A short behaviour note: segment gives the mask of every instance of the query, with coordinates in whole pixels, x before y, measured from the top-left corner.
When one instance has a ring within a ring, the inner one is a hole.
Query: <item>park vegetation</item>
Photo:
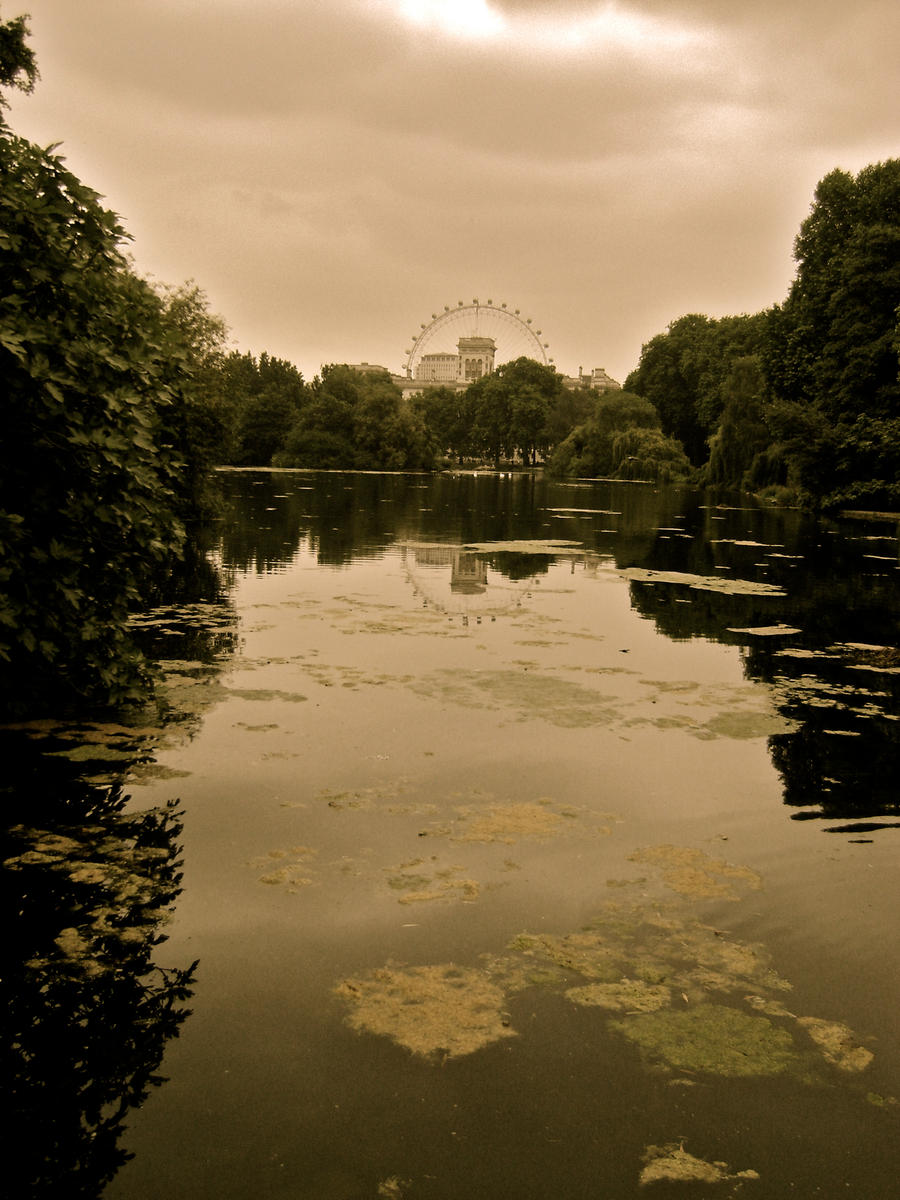
[[[716,319],[694,314],[677,319],[644,346],[638,366],[624,385],[649,400],[660,415],[663,432],[681,441],[702,482],[792,498],[812,509],[900,509],[900,159],[867,166],[855,176],[835,169],[819,182],[811,209],[795,240],[796,275],[784,302],[762,313]]]
[[[0,119],[0,362],[5,396],[4,425],[0,456],[0,661],[4,669],[3,708],[28,711],[40,697],[62,703],[74,696],[118,701],[136,695],[146,681],[145,668],[127,633],[128,618],[183,553],[189,526],[203,514],[207,471],[219,433],[199,376],[210,354],[189,323],[192,316],[214,341],[221,329],[187,288],[161,293],[136,275],[123,251],[125,232],[95,194],[67,169],[61,156],[20,139]],[[37,74],[23,18],[0,25],[0,86],[31,89]]]
[[[795,243],[796,277],[784,302],[763,313],[716,318],[687,314],[646,343],[623,391],[569,387],[555,369],[522,357],[461,389],[438,387],[406,395],[386,370],[329,364],[310,382],[287,360],[228,349],[228,329],[194,281],[172,288],[152,285],[137,274],[125,251],[128,235],[97,194],[71,173],[54,147],[42,149],[17,136],[4,121],[0,94],[0,363],[6,398],[0,466],[0,660],[7,677],[5,709],[28,709],[37,697],[127,700],[146,686],[146,669],[128,634],[129,615],[157,593],[160,577],[174,571],[194,527],[209,513],[209,468],[217,465],[408,471],[463,464],[542,466],[557,476],[688,481],[796,498],[812,507],[900,508],[900,159],[870,166],[854,176],[837,169],[822,180]],[[33,90],[38,74],[24,17],[0,23],[0,89]]]
[[[432,387],[406,397],[387,372],[333,365],[307,385],[287,363],[235,353],[222,359],[218,390],[229,431],[218,450],[221,463],[352,469],[426,470],[453,464],[542,466],[555,476],[680,481],[753,492],[815,509],[900,509],[900,160],[889,160],[852,174],[836,169],[819,182],[810,213],[795,239],[796,276],[784,302],[760,313],[715,317],[695,313],[681,316],[647,342],[622,391],[597,392],[568,386],[554,369],[524,358],[503,365],[464,389]]]

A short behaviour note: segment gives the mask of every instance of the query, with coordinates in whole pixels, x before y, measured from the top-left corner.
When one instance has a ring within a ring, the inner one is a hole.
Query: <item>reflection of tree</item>
[[[900,815],[896,770],[900,755],[900,676],[893,673],[900,664],[900,655],[895,651],[880,652],[840,643],[809,657],[785,651],[764,664],[762,676],[774,684],[782,713],[800,724],[796,732],[770,738],[771,757],[783,780],[785,803],[808,811],[796,814],[797,818],[816,816],[847,821],[863,817]],[[750,660],[758,670],[762,661],[757,653]]]
[[[456,477],[348,472],[266,472],[223,472],[220,477],[225,498],[223,530],[223,557],[226,564],[242,570],[270,571],[291,560],[304,545],[322,563],[341,565],[357,557],[383,553],[396,540],[452,540],[461,545],[469,541],[529,539],[546,536],[538,493],[544,489],[530,474],[507,479],[488,474]]]
[[[552,482],[531,474],[385,475],[342,472],[252,473],[222,476],[232,513],[225,520],[224,563],[244,569],[270,570],[289,560],[304,543],[319,562],[340,565],[360,556],[382,555],[396,542],[456,546],[493,542],[564,540],[583,545],[586,561],[613,560],[617,567],[679,573],[713,581],[741,580],[764,587],[732,591],[661,582],[630,582],[632,605],[667,637],[680,641],[698,637],[741,647],[747,676],[770,684],[781,712],[799,725],[798,732],[772,739],[772,755],[785,781],[785,802],[843,815],[891,812],[884,767],[896,753],[900,727],[895,676],[885,676],[873,697],[845,654],[837,684],[823,652],[838,644],[898,645],[896,614],[900,609],[895,528],[879,540],[871,529],[854,541],[855,529],[829,528],[796,511],[780,510],[681,487],[647,487],[602,480],[586,484]],[[494,571],[515,582],[541,574],[555,559],[494,550],[483,555]],[[789,638],[761,639],[735,631],[780,624],[801,630]],[[890,570],[870,561],[869,554],[892,547]],[[780,652],[792,647],[814,655],[800,664]],[[854,729],[835,733],[849,719]]]
[[[515,582],[534,578],[548,573],[550,566],[557,560],[550,555],[524,552],[507,552],[501,551],[490,554],[489,561],[493,569]]]
[[[144,654],[153,661],[177,659],[209,664],[216,662],[234,650],[236,617],[228,594],[232,578],[211,558],[210,531],[202,530],[187,544],[182,561],[155,581],[154,588],[141,612],[131,619],[130,630]]]
[[[153,951],[166,937],[159,931],[180,889],[179,816],[172,806],[128,814],[121,788],[98,789],[76,779],[68,763],[39,758],[32,749],[29,760],[5,789],[4,801],[12,822],[4,849],[7,894],[4,1058],[9,1097],[4,1181],[12,1196],[96,1197],[129,1155],[118,1144],[128,1109],[144,1100],[150,1087],[163,1081],[156,1074],[166,1045],[184,1019],[196,963],[186,968],[163,968],[153,963]],[[5,746],[4,762],[10,766],[13,747]]]
[[[850,820],[898,814],[896,764],[900,757],[900,677],[894,672],[900,661],[896,649],[880,651],[868,647],[897,647],[900,603],[896,573],[884,573],[865,559],[869,544],[833,537],[809,538],[809,530],[779,528],[772,513],[764,529],[757,527],[758,545],[750,538],[724,539],[721,534],[689,549],[681,569],[716,579],[715,567],[728,568],[718,579],[763,579],[782,588],[781,594],[732,593],[663,582],[631,582],[632,605],[668,637],[678,640],[700,637],[740,646],[747,676],[770,685],[779,711],[797,727],[769,739],[771,757],[783,780],[785,804],[807,811],[795,816]],[[671,565],[671,546],[645,559],[645,565],[661,571]],[[738,631],[783,625],[800,633],[758,637]],[[766,570],[756,569],[766,545],[776,553],[765,557]]]

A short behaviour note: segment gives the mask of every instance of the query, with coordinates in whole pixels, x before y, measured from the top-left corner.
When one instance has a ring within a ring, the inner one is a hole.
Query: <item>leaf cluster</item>
[[[115,701],[127,698],[146,680],[140,657],[130,645],[124,623],[156,570],[181,554],[187,522],[197,515],[197,437],[193,422],[192,359],[184,334],[168,319],[162,298],[132,271],[121,247],[126,237],[115,215],[102,207],[96,194],[73,175],[53,149],[43,150],[4,129],[0,129],[0,276],[5,281],[0,304],[0,367],[6,402],[0,468],[0,660],[7,675],[5,707],[22,710],[53,694],[56,701],[77,695]]]
[[[299,409],[274,460],[276,465],[373,470],[411,470],[430,469],[435,463],[435,446],[421,413],[404,399],[402,393],[386,371],[360,371],[345,365],[327,365],[306,390]]]
[[[34,52],[27,44],[26,40],[30,33],[26,16],[19,16],[8,21],[0,21],[0,88],[12,87],[26,93],[32,92],[39,75]],[[0,92],[0,109],[8,106],[4,96]]]
[[[495,371],[476,380],[463,391],[447,388],[430,389],[413,398],[413,404],[421,414],[441,451],[461,461],[468,459],[492,462],[496,467],[504,460],[513,460],[518,456],[524,465],[533,464],[539,455],[546,456],[552,446],[569,432],[575,422],[586,414],[588,400],[575,395],[565,387],[562,377],[552,368],[525,356],[500,365]]]
[[[796,275],[785,302],[759,314],[714,319],[694,313],[680,318],[644,345],[638,366],[624,385],[650,401],[658,412],[663,432],[681,440],[689,457],[711,483],[756,490],[786,487],[812,507],[900,507],[900,159],[867,166],[855,176],[836,169],[819,182],[811,209],[795,240]]]
[[[796,463],[797,482],[813,503],[829,507],[845,504],[900,508],[900,358],[898,354],[900,302],[900,159],[867,166],[855,176],[836,169],[819,182],[810,214],[802,225],[795,243],[797,273],[785,302],[771,312],[763,363],[787,452]]]
[[[548,469],[552,475],[586,478],[610,478],[651,480],[665,482],[690,479],[692,468],[679,442],[663,433],[658,412],[647,399],[626,391],[615,391],[596,397],[592,414],[562,441],[549,460]]]

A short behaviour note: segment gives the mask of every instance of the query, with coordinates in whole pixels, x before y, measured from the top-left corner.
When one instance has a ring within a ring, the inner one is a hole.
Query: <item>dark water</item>
[[[15,921],[8,971],[15,1117],[11,1174],[23,1196],[316,1198],[628,1198],[645,1194],[896,1197],[900,1165],[900,1021],[898,1015],[900,582],[896,524],[826,521],[642,484],[549,484],[530,476],[427,477],[237,471],[221,475],[226,509],[208,567],[169,602],[136,624],[165,673],[157,700],[140,712],[72,716],[3,731],[11,831],[4,853]]]

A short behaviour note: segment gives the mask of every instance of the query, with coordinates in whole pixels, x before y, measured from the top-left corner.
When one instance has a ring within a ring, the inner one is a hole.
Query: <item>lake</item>
[[[223,513],[204,559],[164,604],[134,620],[137,635],[164,671],[157,700],[127,714],[70,714],[3,730],[12,829],[4,855],[17,913],[12,957],[15,1119],[30,1194],[137,1200],[470,1200],[624,1200],[641,1195],[894,1198],[900,1173],[900,853],[900,553],[896,521],[825,520],[687,489],[612,482],[552,483],[532,474],[399,475],[286,471],[221,471]]]

